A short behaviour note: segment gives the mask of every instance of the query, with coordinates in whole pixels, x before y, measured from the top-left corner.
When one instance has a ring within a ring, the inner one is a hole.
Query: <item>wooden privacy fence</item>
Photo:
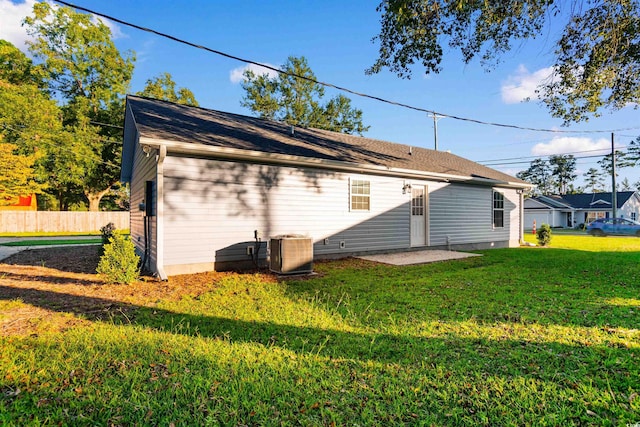
[[[63,211],[59,212],[49,211],[0,211],[0,233],[45,232],[95,232],[110,222],[113,222],[117,230],[129,229],[129,212],[77,212]]]

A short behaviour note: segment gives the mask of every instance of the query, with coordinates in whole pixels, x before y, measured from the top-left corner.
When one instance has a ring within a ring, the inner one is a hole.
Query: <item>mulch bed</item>
[[[41,248],[22,251],[0,262],[0,302],[18,300],[25,304],[0,311],[0,335],[22,335],[30,333],[30,325],[55,318],[59,322],[61,313],[70,313],[76,316],[65,316],[65,321],[54,329],[63,330],[85,321],[100,320],[118,315],[125,316],[143,306],[154,306],[159,300],[177,300],[185,296],[197,296],[214,288],[221,278],[239,273],[211,272],[173,276],[166,282],[152,277],[145,277],[130,285],[106,284],[95,272],[99,259],[99,246],[74,246],[70,247]],[[264,275],[274,280],[274,276]]]

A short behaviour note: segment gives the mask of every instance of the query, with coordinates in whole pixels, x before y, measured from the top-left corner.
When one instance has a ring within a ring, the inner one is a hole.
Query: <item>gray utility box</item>
[[[313,270],[313,243],[311,238],[300,235],[282,235],[270,238],[270,270],[280,274],[290,274],[311,273]]]

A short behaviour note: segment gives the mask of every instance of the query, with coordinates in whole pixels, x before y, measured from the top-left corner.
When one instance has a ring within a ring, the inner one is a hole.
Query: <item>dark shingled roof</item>
[[[186,143],[194,143],[212,146],[343,162],[364,165],[364,164],[467,177],[483,178],[527,186],[527,182],[447,152],[438,151],[323,130],[296,127],[294,136],[290,136],[290,126],[283,123],[262,119],[134,96],[127,96],[127,104],[133,113],[137,129],[141,137]]]
[[[551,205],[547,199],[557,200],[575,209],[594,210],[611,208],[612,199],[612,192],[594,193],[574,194],[547,196],[543,198],[534,198],[542,203]],[[635,192],[633,191],[621,191],[617,193],[617,208],[621,208]]]

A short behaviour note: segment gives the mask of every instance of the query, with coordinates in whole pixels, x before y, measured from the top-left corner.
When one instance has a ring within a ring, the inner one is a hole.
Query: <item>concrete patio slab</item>
[[[481,256],[480,254],[441,250],[423,250],[419,251],[412,251],[384,254],[380,254],[363,256],[359,256],[358,258],[376,262],[378,262],[395,265],[406,265],[419,264],[443,261],[459,259],[470,257]]]

